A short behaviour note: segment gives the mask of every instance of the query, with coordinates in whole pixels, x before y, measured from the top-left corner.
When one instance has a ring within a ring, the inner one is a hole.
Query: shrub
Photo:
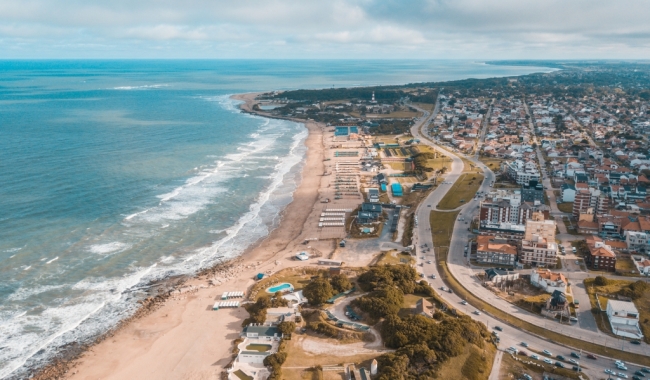
[[[322,278],[317,278],[308,284],[303,290],[303,294],[312,305],[320,305],[330,298],[334,295],[334,291],[330,283],[326,279]]]
[[[352,284],[351,283],[347,277],[341,274],[338,274],[331,277],[330,280],[331,285],[335,292],[340,293],[344,292],[352,288]]]
[[[278,328],[281,333],[286,335],[290,334],[294,332],[296,328],[296,323],[292,322],[285,321],[278,324]]]
[[[609,284],[609,280],[606,277],[602,276],[596,276],[594,280],[594,284],[597,286],[606,286]]]

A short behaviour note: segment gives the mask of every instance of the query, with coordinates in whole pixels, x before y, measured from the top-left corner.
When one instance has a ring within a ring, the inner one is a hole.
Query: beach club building
[[[394,197],[402,197],[403,195],[403,191],[402,187],[400,183],[392,183],[391,186],[392,193]]]

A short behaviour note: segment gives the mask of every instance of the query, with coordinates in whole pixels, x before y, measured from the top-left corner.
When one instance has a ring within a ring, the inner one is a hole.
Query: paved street
[[[467,259],[462,255],[470,234],[465,224],[457,221],[454,226],[452,240],[449,247],[448,266],[452,275],[472,293],[502,310],[531,323],[570,337],[646,355],[650,354],[650,350],[646,344],[634,346],[628,342],[612,338],[593,330],[593,326],[589,323],[567,326],[521,309],[501,299],[482,286],[475,276],[474,270],[468,267]],[[433,247],[429,218],[430,211],[439,203],[449,189],[451,185],[441,185],[430,193],[417,210],[419,223],[415,231],[415,242],[418,264],[423,264],[419,268],[436,290],[444,285],[438,275],[436,280],[429,277],[433,274],[437,274],[434,249],[421,255],[419,247],[425,244],[429,247]],[[547,349],[554,353],[568,354],[569,349],[565,347],[511,327],[505,327],[501,335],[501,347],[507,347],[525,341],[538,350]],[[438,110],[438,105],[432,114],[425,114],[412,129],[413,137],[419,138],[422,142],[442,151],[452,159],[451,169],[445,175],[444,182],[456,182],[463,169],[463,162],[457,155],[435,144],[420,133],[421,126],[433,118]],[[483,313],[479,315],[472,314],[476,309],[470,305],[462,306],[460,298],[455,294],[444,292],[439,292],[442,298],[451,305],[455,305],[460,310],[465,312],[473,318],[484,323],[489,327],[499,325],[504,326],[502,322]],[[611,366],[611,362],[606,360],[588,363],[590,368],[585,371],[590,376],[602,376],[604,367]],[[474,198],[461,208],[463,216],[468,220],[478,212],[479,201]],[[478,191],[488,191],[490,182],[494,180],[494,173],[481,163],[473,159],[477,166],[484,170],[485,180]],[[582,281],[579,273],[574,273],[572,278],[574,282]],[[581,313],[588,311],[588,299]]]

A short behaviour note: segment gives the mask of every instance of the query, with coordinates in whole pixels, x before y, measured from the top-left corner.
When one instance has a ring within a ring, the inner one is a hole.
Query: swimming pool
[[[275,293],[278,291],[289,290],[293,290],[293,286],[289,283],[284,283],[271,287],[269,287],[266,291],[269,293]]]

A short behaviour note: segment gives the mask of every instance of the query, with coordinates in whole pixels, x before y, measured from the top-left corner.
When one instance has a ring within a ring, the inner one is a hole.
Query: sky
[[[25,58],[194,58],[217,59],[246,58],[271,59],[618,59],[650,59],[650,2],[645,0],[381,0],[158,0],[0,0],[0,59]]]

